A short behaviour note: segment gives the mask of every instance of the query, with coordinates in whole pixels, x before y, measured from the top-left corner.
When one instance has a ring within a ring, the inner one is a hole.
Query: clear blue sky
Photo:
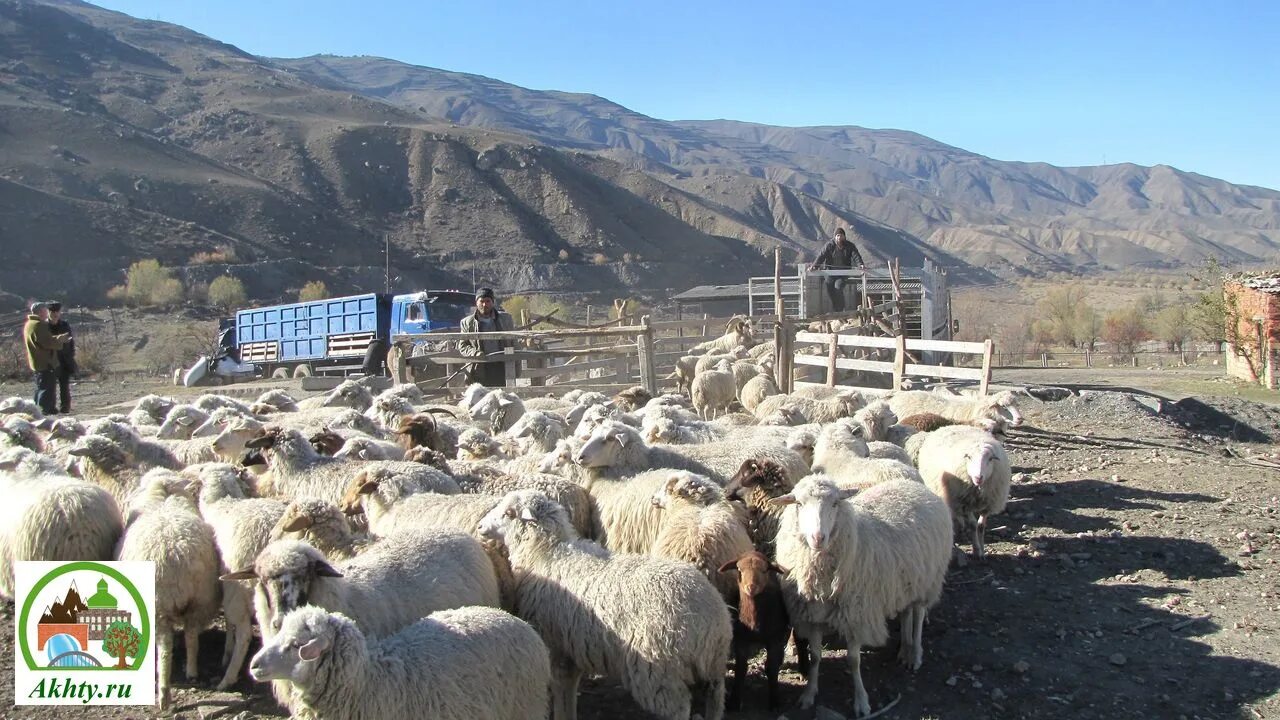
[[[286,58],[316,54],[377,55],[416,64],[484,75],[526,87],[593,93],[663,120],[725,118],[781,125],[854,125],[911,130],[998,159],[1077,165],[1124,162],[1167,165],[1236,182],[1280,189],[1280,2],[1265,0],[1215,2],[1128,0],[969,2],[779,2],[699,0],[632,2],[585,1],[418,0],[105,0],[101,5],[140,17],[181,24],[256,54]]]

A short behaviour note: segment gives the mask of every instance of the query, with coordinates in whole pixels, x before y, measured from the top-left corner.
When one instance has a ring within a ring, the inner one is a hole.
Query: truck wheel
[[[304,378],[313,376],[312,368],[306,364],[301,364],[296,367],[293,372],[293,378]]]
[[[271,374],[271,378],[276,379],[286,379],[290,377],[290,369],[286,366],[281,366],[274,369]]]

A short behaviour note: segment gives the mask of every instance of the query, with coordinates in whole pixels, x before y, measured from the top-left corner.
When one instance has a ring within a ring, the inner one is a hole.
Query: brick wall
[[[82,650],[86,650],[88,646],[88,626],[83,624],[38,624],[38,650],[43,650],[49,638],[58,634],[69,634],[77,639]]]
[[[1280,296],[1245,287],[1238,283],[1228,282],[1224,287],[1229,315],[1226,321],[1231,322],[1233,310],[1237,324],[1238,348],[1229,344],[1227,356],[1227,374],[1275,389],[1280,381],[1280,335]],[[1262,324],[1260,344],[1258,326],[1259,318]]]

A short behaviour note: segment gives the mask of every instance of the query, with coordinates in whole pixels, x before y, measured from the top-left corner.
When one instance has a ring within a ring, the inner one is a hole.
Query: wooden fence
[[[673,371],[677,360],[696,344],[722,336],[731,317],[652,321],[649,316],[642,316],[637,324],[589,328],[573,327],[549,330],[524,330],[486,333],[440,332],[397,338],[449,343],[449,350],[420,354],[409,359],[410,366],[418,370],[442,365],[444,379],[461,376],[460,370],[475,361],[504,362],[508,387],[537,387],[576,388],[610,391],[638,385],[657,395],[663,380]],[[489,340],[511,340],[516,345],[482,358],[460,355],[452,345],[458,340],[479,337]],[[774,321],[772,316],[752,318],[759,334],[761,324]]]
[[[836,385],[838,370],[846,370],[892,374],[892,388],[901,388],[903,379],[910,376],[968,380],[978,380],[980,394],[986,395],[990,383],[994,345],[990,339],[983,342],[966,342],[910,339],[902,335],[894,337],[880,337],[831,333],[798,332],[794,336],[794,345],[787,349],[791,361],[778,364],[790,367],[779,368],[779,378],[788,384],[788,391],[795,388],[792,369],[795,365],[819,366],[825,369],[826,383],[801,383],[809,385]],[[920,351],[981,356],[981,367],[959,367],[944,365],[929,365],[912,362],[912,351]],[[819,355],[801,352],[794,346],[816,346],[825,346],[826,353]],[[892,359],[867,359],[887,354],[892,351]],[[850,348],[854,357],[845,356],[841,348]]]

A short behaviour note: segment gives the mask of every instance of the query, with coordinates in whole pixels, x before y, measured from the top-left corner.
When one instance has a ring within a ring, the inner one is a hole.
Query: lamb
[[[198,500],[201,514],[212,529],[220,558],[220,573],[248,565],[270,543],[273,529],[285,512],[285,504],[276,500],[247,497],[246,487],[252,487],[251,477],[227,463],[211,463],[188,469],[188,473],[195,476],[201,485]],[[237,582],[228,582],[223,587],[222,606],[227,626],[226,644],[229,654],[223,653],[227,664],[224,675],[217,687],[221,690],[229,687],[237,681],[252,639],[253,589]]]
[[[198,676],[199,635],[201,630],[210,625],[220,610],[220,588],[218,582],[219,560],[213,530],[198,516],[194,503],[186,497],[175,495],[138,517],[125,532],[120,544],[116,559],[123,561],[149,561],[155,563],[157,666],[161,710],[167,710],[171,704],[171,679],[174,629],[183,628],[186,650],[185,676],[190,680]]]
[[[718,338],[700,343],[691,348],[690,353],[695,355],[729,351],[737,347],[751,348],[755,343],[753,332],[750,319],[744,316],[735,316],[726,323],[725,334]]]
[[[132,410],[127,416],[128,422],[136,427],[147,426],[159,426],[170,411],[178,402],[172,398],[164,397],[152,394],[148,394],[139,399]]]
[[[489,388],[480,383],[471,383],[464,391],[459,401],[458,405],[465,413],[470,413],[472,407],[482,398],[490,392]]]
[[[689,392],[691,388],[691,384],[697,373],[696,368],[698,362],[702,357],[698,355],[685,355],[676,360],[672,373],[665,378],[676,380],[677,387],[677,391],[681,393]]]
[[[927,391],[908,391],[893,394],[888,400],[893,411],[902,419],[921,413],[933,413],[957,421],[966,423],[983,419],[994,421],[999,428],[1006,424],[1016,427],[1022,424],[1023,420],[1015,405],[1015,394],[1010,390],[987,396],[953,396]]]
[[[825,426],[815,442],[812,472],[827,475],[843,489],[854,488],[865,488],[890,480],[900,480],[919,483],[923,482],[919,472],[910,464],[888,459],[870,458],[868,445],[862,437],[862,426],[841,422]]]
[[[190,439],[195,430],[205,423],[209,418],[209,414],[193,405],[185,404],[177,404],[171,408],[161,424],[156,435],[157,439],[172,440],[181,440]]]
[[[768,708],[772,711],[780,707],[778,678],[791,628],[779,579],[787,571],[769,560],[764,554],[753,550],[723,564],[718,572],[736,580],[734,596],[730,603],[733,625],[734,682],[726,702],[726,709],[740,710],[749,661],[756,647],[764,646],[766,650],[765,670],[768,686]]]
[[[330,458],[319,455],[298,431],[270,426],[262,436],[247,443],[245,447],[262,450],[271,470],[258,487],[263,495],[293,498],[300,497],[314,497],[339,503],[348,479],[364,469],[381,468],[408,476],[426,489],[436,489],[443,492],[459,492],[455,482],[435,469],[416,463],[381,461],[371,464]]]
[[[668,472],[667,479],[652,496],[653,505],[662,509],[661,528],[650,551],[654,555],[688,562],[700,569],[727,600],[736,595],[736,584],[728,577],[719,572],[720,567],[755,549],[744,521],[725,498],[721,487],[705,477],[685,471]]]
[[[664,720],[688,720],[693,701],[690,685],[704,686],[703,718],[722,720],[724,699],[724,673],[732,632],[729,615],[722,599],[704,576],[688,564],[663,558],[611,553],[590,542],[577,538],[561,506],[537,491],[524,490],[511,493],[480,523],[480,534],[504,546],[517,577],[516,604],[522,617],[537,629],[558,663],[552,691],[554,718],[576,718],[578,682],[583,674],[607,676],[620,682],[643,709]]]
[[[279,634],[264,645],[251,661],[250,672],[256,681],[288,681],[298,699],[298,711],[307,716],[361,720],[393,720],[423,714],[437,720],[529,720],[545,718],[551,674],[548,652],[539,635],[527,623],[500,611],[475,606],[436,612],[382,639],[369,636],[345,615],[305,606],[286,615]]]
[[[695,408],[703,419],[710,419],[727,410],[729,403],[736,399],[737,390],[731,364],[728,360],[722,360],[711,370],[699,373],[691,383],[691,397]]]
[[[0,491],[4,492],[5,502],[0,505],[0,598],[14,599],[13,570],[17,561],[110,560],[123,529],[123,521],[117,500],[102,487],[67,477],[53,468],[40,466],[43,457],[23,449],[9,452],[0,460]],[[29,456],[33,477],[29,477],[21,456]]]
[[[370,546],[365,552],[334,567],[321,552],[305,542],[290,540],[273,541],[261,551],[251,568],[225,574],[223,580],[255,580],[255,611],[265,639],[279,633],[284,616],[306,602],[348,616],[368,634],[384,637],[435,611],[473,605],[498,606],[498,585],[491,562],[476,539],[459,531],[433,529],[397,532]]]
[[[667,468],[689,470],[709,477],[718,483],[726,482],[746,458],[759,455],[773,458],[796,476],[805,474],[809,467],[799,455],[785,447],[782,442],[756,437],[741,442],[732,437],[720,442],[691,445],[665,446],[646,446],[636,429],[615,421],[607,421],[598,428],[574,455],[574,462],[596,476],[622,477],[650,468]]]
[[[943,500],[950,510],[957,529],[972,527],[972,545],[975,559],[981,559],[986,555],[984,538],[988,517],[1003,511],[1008,499],[1012,473],[1009,459],[1002,444],[990,434],[974,427],[949,426],[927,434],[919,449],[919,467],[926,486]]]
[[[815,400],[794,395],[778,395],[767,397],[756,407],[755,415],[762,418],[783,407],[793,407],[805,416],[807,422],[822,423],[832,422],[843,417],[850,417],[865,406],[865,399],[856,390],[842,389],[834,396],[824,400]]]
[[[780,391],[772,375],[766,373],[762,373],[746,381],[739,391],[738,397],[744,408],[754,414],[756,409],[765,398],[780,394]]]
[[[265,391],[256,399],[255,404],[271,406],[275,412],[295,412],[299,410],[298,405],[294,398],[285,391],[277,388]]]
[[[369,540],[354,532],[344,512],[336,505],[326,501],[310,498],[304,498],[289,503],[271,533],[270,540],[291,539],[307,541],[327,557],[342,560],[350,559],[368,547]]]
[[[951,551],[951,518],[945,504],[920,483],[893,479],[865,490],[842,489],[826,475],[814,474],[799,481],[792,492],[773,501],[786,507],[777,539],[777,563],[788,570],[783,582],[784,599],[798,638],[804,638],[814,651],[799,706],[811,708],[817,695],[823,633],[834,630],[846,640],[853,679],[855,716],[869,715],[871,705],[860,674],[860,650],[865,645],[882,645],[888,638],[887,619],[898,615],[902,629],[899,659],[910,668],[917,669],[923,658],[922,629],[927,612],[940,598]]]

